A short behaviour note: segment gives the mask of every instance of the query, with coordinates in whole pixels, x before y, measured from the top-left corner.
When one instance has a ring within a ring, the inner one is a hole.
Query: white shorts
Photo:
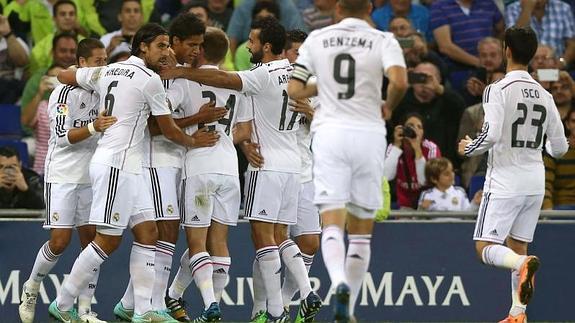
[[[295,237],[303,235],[321,234],[321,224],[318,207],[313,202],[314,190],[313,183],[310,181],[300,185],[297,213],[297,224],[290,226],[290,233],[292,237]]]
[[[178,186],[181,184],[180,179],[181,169],[173,167],[162,167],[158,168],[144,168],[143,173],[148,188],[153,199],[153,202],[156,221],[169,220],[180,220],[180,214],[178,200]]]
[[[93,196],[93,201],[90,214],[90,224],[112,228],[120,229],[124,229],[129,226],[132,227],[141,222],[154,219],[154,208],[148,187],[148,183],[142,174],[136,174],[125,172],[109,166],[95,163],[90,163],[90,176],[92,184]]]
[[[544,195],[514,196],[516,197],[498,197],[490,193],[484,193],[481,203],[474,233],[474,240],[487,241],[502,244],[508,236],[516,240],[530,243],[533,239],[535,230],[539,217]]]
[[[353,129],[353,134],[349,129],[325,126],[315,131],[312,143],[313,161],[313,181],[315,189],[314,201],[315,205],[346,205],[350,203],[368,210],[377,210],[382,206],[381,180],[382,182],[386,143],[385,133],[357,129]]]
[[[269,171],[249,171],[245,181],[245,219],[273,223],[292,225],[297,222],[297,216],[298,198],[300,187],[300,174]]]
[[[182,226],[189,227],[206,227],[210,226],[212,220],[225,225],[233,226],[237,225],[241,198],[240,191],[239,177],[219,174],[202,174],[189,177],[184,180],[182,186]]]
[[[46,207],[46,218],[43,226],[45,229],[60,228],[70,228],[82,226],[88,224],[90,215],[90,209],[92,201],[92,190],[90,184],[54,183],[45,183],[44,191]]]

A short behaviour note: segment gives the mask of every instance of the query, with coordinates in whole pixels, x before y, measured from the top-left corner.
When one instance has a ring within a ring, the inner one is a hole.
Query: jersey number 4
[[[527,105],[523,103],[518,103],[517,108],[518,111],[521,111],[522,115],[514,121],[512,125],[511,138],[511,147],[514,148],[539,148],[542,142],[543,136],[543,125],[546,119],[546,110],[544,106],[536,104],[534,104],[532,110],[528,113],[529,110]],[[531,119],[531,126],[536,127],[536,135],[534,141],[524,140],[520,140],[517,138],[517,134],[519,126],[523,126],[526,122],[528,115],[534,113],[539,112],[539,117]]]
[[[231,94],[228,99],[225,106],[229,113],[227,118],[218,119],[218,123],[226,126],[225,131],[224,129],[225,134],[229,136],[230,132],[231,124],[231,120],[233,119],[235,106],[236,102],[236,96],[233,94]],[[216,102],[216,94],[211,91],[202,91],[202,98],[208,98],[212,102]],[[209,131],[215,131],[215,125],[209,125],[208,128]],[[204,128],[205,124],[199,122],[198,127],[199,129]]]

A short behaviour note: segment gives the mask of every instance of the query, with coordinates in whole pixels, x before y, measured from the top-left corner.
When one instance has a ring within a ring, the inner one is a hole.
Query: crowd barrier
[[[475,257],[472,237],[474,225],[473,220],[450,220],[446,214],[434,214],[438,219],[423,221],[412,219],[431,216],[417,212],[396,214],[393,217],[411,219],[390,221],[376,225],[372,243],[372,260],[359,297],[356,315],[360,322],[495,322],[506,316],[510,303],[510,275],[508,271],[494,269],[480,264]],[[540,256],[542,264],[537,280],[535,296],[528,308],[529,321],[564,322],[575,321],[572,292],[575,287],[575,275],[571,272],[575,265],[575,214],[566,212],[544,214],[561,220],[541,220],[529,252]],[[0,219],[0,322],[19,322],[17,311],[23,283],[28,277],[38,250],[48,237],[48,233],[42,229],[39,219]],[[223,321],[245,322],[249,320],[252,302],[251,273],[254,256],[248,224],[240,223],[237,228],[230,230],[230,246],[232,258],[231,279],[222,300]],[[93,307],[105,319],[113,319],[112,308],[123,294],[128,278],[128,263],[131,235],[126,234],[121,246],[102,267]],[[47,305],[56,297],[56,292],[80,250],[76,236],[72,243],[52,272],[45,279],[38,298],[37,322],[48,322]],[[325,321],[331,317],[329,282],[320,253],[315,258],[311,273],[312,284],[325,301],[325,307],[318,316],[318,320]],[[202,301],[193,282],[185,295],[189,311],[194,317],[200,313]],[[172,275],[176,272],[180,255],[186,249],[183,234],[177,245]],[[295,317],[297,302],[293,302],[291,317]]]

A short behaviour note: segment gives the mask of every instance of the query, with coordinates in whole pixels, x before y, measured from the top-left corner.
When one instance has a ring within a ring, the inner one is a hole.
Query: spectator
[[[482,195],[481,190],[475,193],[472,201],[469,201],[466,192],[462,187],[454,186],[455,175],[452,163],[446,158],[442,157],[427,161],[425,168],[425,176],[427,183],[431,188],[422,192],[418,205],[418,209],[430,211],[475,211],[479,209]]]
[[[544,159],[546,174],[546,190],[543,205],[543,209],[564,209],[575,210],[575,118],[575,108],[569,112],[565,125],[569,133],[569,149],[567,153],[559,159],[554,159],[548,155],[544,155]]]
[[[515,25],[520,26],[530,26],[536,32],[539,42],[550,46],[559,54],[563,54],[565,47],[564,43],[567,39],[575,37],[575,19],[570,5],[560,0],[521,0],[507,6],[505,12],[507,25],[511,26]]]
[[[415,32],[416,32],[410,20],[403,16],[395,16],[390,19],[389,23],[388,30],[393,33],[396,38],[407,37]]]
[[[393,134],[393,143],[389,145],[387,150],[384,168],[384,176],[389,180],[395,180],[396,187],[397,201],[400,208],[409,208],[413,209],[417,208],[417,202],[421,187],[425,184],[425,175],[424,171],[426,161],[435,158],[441,157],[440,150],[435,143],[424,138],[423,117],[416,113],[407,114],[404,122],[395,126]]]
[[[549,91],[550,89],[551,82],[547,81],[539,81],[537,70],[542,69],[557,69],[559,66],[559,61],[557,57],[553,48],[547,45],[539,44],[536,52],[533,58],[530,63],[531,76],[542,85],[542,87]]]
[[[0,99],[0,103],[5,104],[14,104],[21,96],[24,86],[22,79],[22,68],[29,63],[29,51],[28,47],[24,41],[16,36],[13,32],[7,18],[0,15]]]
[[[40,175],[44,175],[44,163],[48,149],[48,143],[50,136],[50,123],[48,113],[48,99],[54,88],[60,84],[57,79],[57,74],[64,69],[60,66],[52,66],[42,78],[39,87],[37,96],[23,109],[22,118],[22,124],[34,130],[35,144],[35,150],[33,170]]]
[[[0,208],[15,208],[38,209],[44,208],[43,195],[43,187],[42,180],[39,175],[32,171],[22,167],[18,153],[13,147],[0,147]]]
[[[56,31],[47,35],[32,48],[29,72],[33,74],[44,68],[51,66],[53,62],[50,54],[53,48],[53,40],[55,35],[63,32],[70,33],[77,36],[81,34],[87,37],[87,33],[79,24],[77,18],[77,8],[74,2],[70,0],[58,0],[53,8],[54,20],[56,27]],[[80,40],[84,38],[80,36]]]
[[[503,50],[501,41],[492,37],[487,37],[478,42],[478,48],[480,67],[474,71],[471,77],[467,80],[466,85],[465,99],[467,105],[472,105],[480,102],[484,90],[487,84],[491,83],[493,79],[493,74],[497,72],[503,71]]]
[[[122,4],[121,10],[118,16],[118,20],[121,25],[121,29],[114,31],[102,36],[100,40],[106,47],[107,56],[113,56],[123,52],[130,52],[132,39],[137,31],[143,23],[142,9],[140,0],[124,0]]]
[[[281,14],[281,22],[286,30],[299,29],[307,31],[307,29],[300,14],[292,1],[286,0],[243,0],[241,4],[235,8],[228,26],[227,33],[230,38],[230,49],[233,55],[240,44],[246,41],[248,37],[252,20],[252,12],[254,7],[257,2],[266,1],[276,2],[279,6]]]
[[[441,150],[442,154],[453,162],[457,170],[459,165],[459,156],[457,153],[457,135],[461,116],[465,108],[464,102],[462,98],[448,87],[441,85],[441,77],[438,68],[430,62],[424,62],[417,65],[412,71],[423,78],[424,83],[413,83],[401,102],[393,112],[392,117],[392,124],[397,124],[408,115],[415,112],[421,115],[426,125],[426,137],[438,145]]]
[[[446,56],[450,70],[450,83],[457,92],[462,93],[465,86],[465,82],[470,76],[472,71],[480,66],[477,45],[480,40],[489,36],[501,36],[505,27],[503,18],[499,10],[492,0],[437,0],[431,4],[430,23],[430,28],[438,45],[440,53]]]
[[[69,33],[62,33],[54,37],[53,42],[52,58],[51,59],[54,63],[53,65],[61,66],[67,68],[75,63],[76,59],[77,40],[76,36]],[[21,100],[21,106],[26,107],[32,100],[36,100],[35,105],[37,105],[43,99],[48,99],[48,97],[39,97],[38,92],[42,77],[46,74],[47,68],[41,69],[32,75],[25,85]],[[26,114],[25,110],[21,113]]]
[[[429,13],[427,8],[419,4],[412,4],[410,0],[390,0],[387,4],[373,11],[371,17],[376,26],[376,28],[381,30],[386,31],[391,19],[398,16],[407,17],[416,30],[424,35],[428,41],[431,39],[431,35],[428,29],[429,21]]]
[[[422,62],[427,61],[432,63],[439,68],[442,81],[448,79],[448,69],[443,59],[434,51],[428,48],[427,42],[422,34],[415,32],[405,37],[409,40],[405,41],[400,40],[400,46],[402,47],[406,64],[408,68],[413,68]]]
[[[185,5],[182,11],[185,12],[193,14],[207,26],[212,26],[212,23],[209,18],[209,11],[205,1],[201,0],[192,0]]]
[[[575,96],[574,90],[574,83],[575,83],[568,73],[564,71],[560,72],[559,80],[551,83],[550,87],[550,91],[552,95],[562,120],[566,122],[569,112],[574,108],[575,108],[573,100]]]
[[[572,78],[575,78],[575,38],[566,41],[566,48],[563,56],[565,67],[565,68],[570,74]]]
[[[112,1],[108,0],[82,0],[81,2],[83,6],[91,8],[97,16],[99,21],[104,28],[108,32],[120,29],[121,25],[117,17],[120,13],[124,0],[116,0]],[[160,23],[161,19],[159,12],[156,9],[155,4],[157,0],[141,0],[141,5],[143,17],[143,23],[152,22]]]
[[[230,0],[207,0],[208,15],[211,22],[212,22],[212,26],[225,30],[227,29],[230,20],[233,13],[233,9],[228,6]]]
[[[337,0],[314,0],[314,5],[307,9],[303,11],[302,16],[305,23],[309,30],[310,31],[328,26],[334,24],[335,22],[334,16],[335,12],[335,7]]]

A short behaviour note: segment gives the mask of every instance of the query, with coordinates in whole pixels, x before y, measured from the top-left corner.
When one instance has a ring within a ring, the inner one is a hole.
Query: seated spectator
[[[302,15],[304,22],[307,26],[310,32],[316,29],[319,29],[331,25],[335,23],[335,8],[337,0],[314,0],[314,5],[307,9],[303,11]]]
[[[446,64],[442,58],[434,51],[428,48],[428,46],[422,34],[415,32],[405,37],[408,42],[402,41],[399,42],[403,50],[405,60],[408,68],[413,68],[422,62],[427,61],[432,63],[439,68],[441,79],[445,81],[448,77],[448,69]]]
[[[567,39],[575,37],[575,19],[570,5],[560,0],[530,0],[528,1],[517,1],[507,6],[505,10],[506,22],[507,26],[530,26],[537,34],[539,42],[551,46],[559,55],[563,54],[565,47],[564,43]]]
[[[503,71],[503,50],[501,41],[492,37],[487,37],[478,42],[478,48],[480,67],[474,71],[472,75],[466,82],[466,91],[464,97],[466,101],[466,105],[472,105],[481,102],[481,98],[486,85],[492,83],[493,79],[493,74],[499,72]]]
[[[388,30],[389,32],[393,33],[396,38],[407,37],[412,34],[416,32],[410,20],[403,16],[396,16],[392,17],[389,23]]]
[[[561,71],[559,76],[559,80],[555,82],[551,82],[550,91],[553,97],[555,103],[559,112],[561,119],[566,123],[567,118],[570,111],[575,107],[573,99],[575,98],[575,83],[569,74],[565,71]]]
[[[538,73],[537,71],[540,69],[558,69],[560,65],[557,57],[553,48],[547,45],[539,44],[536,52],[533,58],[530,63],[529,68],[531,72],[531,76],[544,88],[550,92],[551,81],[543,81],[539,80]]]
[[[203,0],[192,0],[187,3],[182,10],[182,12],[185,12],[190,13],[194,15],[208,26],[213,26],[211,21],[209,17],[209,11],[205,1]]]
[[[429,20],[429,12],[427,8],[419,4],[412,3],[410,0],[390,0],[387,4],[373,11],[371,17],[376,26],[377,29],[386,31],[391,19],[394,17],[402,16],[408,18],[415,30],[425,35],[427,40],[431,40],[431,34],[428,30]]]
[[[395,185],[398,205],[402,208],[407,208],[416,209],[421,186],[425,185],[425,167],[426,161],[435,158],[441,157],[440,150],[435,143],[424,138],[423,117],[416,113],[411,113],[406,116],[404,123],[395,126],[393,134],[393,143],[388,146],[384,167],[384,176],[390,181],[395,179]]]
[[[33,171],[22,167],[18,153],[13,147],[0,147],[0,208],[6,209],[13,208],[36,209],[40,209],[44,208],[43,195],[43,183],[41,177]]]
[[[18,101],[22,93],[24,87],[24,83],[22,79],[22,68],[28,64],[29,58],[29,49],[25,42],[14,34],[6,17],[0,15],[0,99],[0,103],[5,104],[13,104]]]
[[[544,156],[544,161],[546,173],[546,190],[542,209],[575,209],[575,119],[575,108],[569,112],[565,125],[569,134],[569,149],[567,153],[559,159],[555,159],[546,154]]]
[[[437,0],[431,4],[430,19],[430,26],[440,51],[447,59],[450,70],[450,83],[457,92],[462,93],[465,86],[465,82],[470,76],[472,71],[480,65],[477,46],[479,41],[484,38],[490,36],[501,37],[505,27],[503,18],[499,10],[492,0]]]
[[[52,66],[42,78],[39,87],[37,96],[23,109],[22,120],[23,125],[33,129],[35,140],[35,150],[33,170],[40,175],[44,175],[44,163],[48,149],[48,143],[50,135],[50,123],[48,113],[48,99],[54,88],[60,84],[57,79],[57,74],[64,69],[60,66]]]
[[[411,113],[417,113],[421,115],[426,125],[426,138],[432,141],[439,146],[443,155],[452,161],[458,170],[460,157],[457,153],[457,135],[461,116],[465,108],[464,102],[462,98],[448,87],[441,85],[441,77],[438,68],[430,62],[424,62],[417,65],[412,71],[421,78],[417,81],[424,81],[424,83],[413,83],[398,106],[393,112],[392,117],[392,124],[397,124]]]
[[[121,25],[121,29],[109,33],[102,36],[100,40],[106,47],[107,54],[111,57],[121,52],[130,52],[131,46],[132,38],[143,23],[143,18],[141,4],[140,0],[124,0],[121,9],[118,19]]]
[[[77,18],[77,8],[75,3],[70,0],[58,0],[53,8],[54,20],[56,27],[56,31],[49,34],[37,43],[36,43],[32,49],[29,70],[30,74],[34,74],[43,68],[47,68],[53,64],[51,53],[53,49],[53,42],[55,35],[62,33],[69,33],[75,36],[79,36],[79,40],[85,38],[81,35],[88,36],[88,34],[79,24]]]
[[[52,59],[54,63],[53,65],[61,66],[67,68],[75,63],[76,59],[77,40],[74,35],[68,33],[64,33],[55,36],[53,40],[53,44]],[[25,107],[29,105],[32,100],[36,102],[31,106],[37,106],[40,101],[44,99],[48,99],[49,96],[40,97],[38,92],[42,77],[46,74],[47,68],[45,69],[41,69],[31,76],[27,82],[24,89],[21,100],[21,105],[23,108],[22,115],[27,114]]]
[[[82,6],[92,8],[92,9],[98,17],[96,18],[106,31],[110,32],[121,28],[121,24],[118,20],[118,15],[120,14],[123,3],[124,0],[116,0],[112,1],[108,0],[83,0],[80,2]],[[158,0],[141,0],[142,13],[143,17],[143,23],[152,22],[161,23],[161,18],[158,10],[156,10],[155,3],[160,1]]]
[[[454,181],[455,175],[452,164],[447,158],[442,157],[427,161],[425,168],[425,176],[427,183],[431,188],[422,192],[418,204],[418,209],[429,211],[477,211],[481,202],[482,191],[476,192],[472,200],[469,202],[466,191],[462,187],[454,186]]]
[[[227,28],[233,12],[233,9],[228,6],[230,0],[207,0],[208,15],[211,22],[214,27],[221,29],[225,31]]]

